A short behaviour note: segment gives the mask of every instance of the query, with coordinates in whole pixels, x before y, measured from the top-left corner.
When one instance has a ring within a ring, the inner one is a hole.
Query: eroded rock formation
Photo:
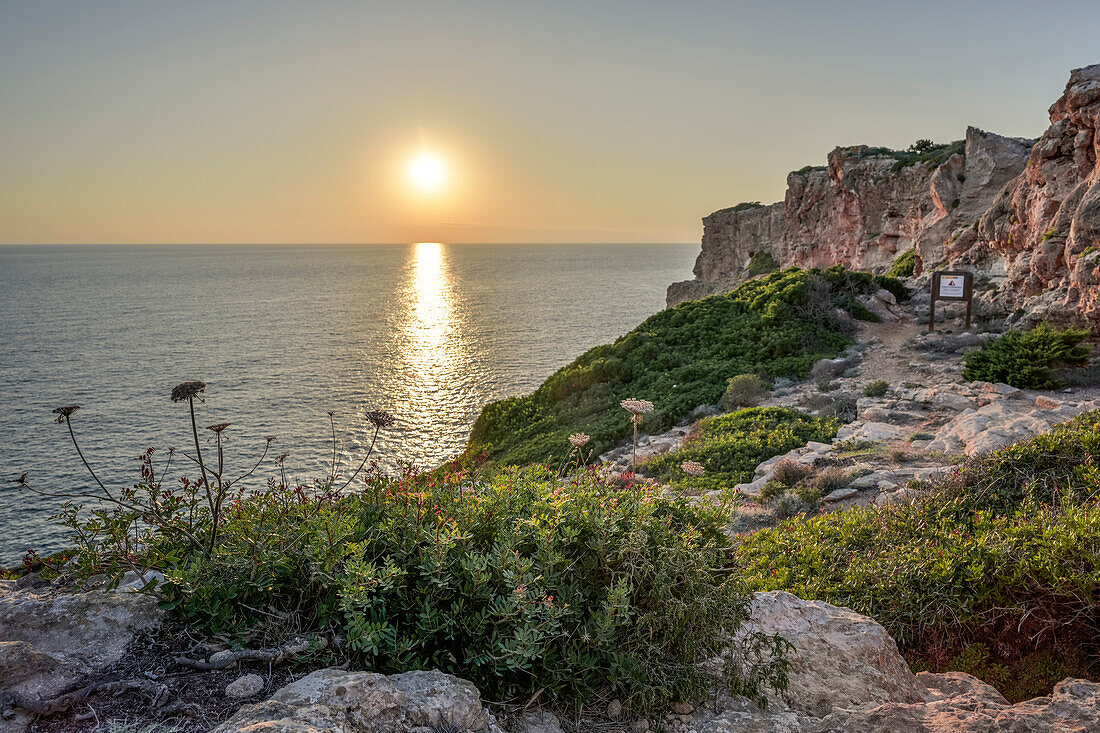
[[[904,250],[915,249],[917,274],[933,268],[959,267],[979,273],[978,311],[986,314],[1069,323],[1100,323],[1100,142],[1100,64],[1072,71],[1064,92],[1049,110],[1051,125],[1038,141],[1005,137],[970,127],[962,144],[946,150],[932,162],[907,160],[892,151],[862,146],[833,149],[825,166],[790,173],[785,200],[765,207],[732,207],[705,217],[701,251],[694,268],[695,279],[670,285],[667,296],[668,305],[729,290],[749,275],[748,266],[754,253],[767,253],[782,267],[823,267],[838,263],[861,270],[884,271]]]

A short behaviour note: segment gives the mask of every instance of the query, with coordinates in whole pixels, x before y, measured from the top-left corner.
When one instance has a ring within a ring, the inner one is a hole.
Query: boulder
[[[262,691],[265,685],[263,677],[257,674],[247,674],[238,678],[226,686],[225,693],[227,697],[239,699],[251,697]]]
[[[438,671],[416,671],[389,676],[329,668],[316,671],[279,689],[266,701],[241,707],[230,719],[215,729],[213,733],[401,733],[408,731],[445,730],[458,732],[491,731],[494,727],[489,715],[482,705],[479,692],[472,683]]]
[[[1011,705],[994,687],[961,672],[912,674],[886,631],[873,620],[849,610],[818,601],[806,601],[781,591],[755,594],[749,629],[782,635],[795,646],[789,671],[790,687],[763,710],[745,698],[718,694],[708,708],[697,714],[689,729],[698,733],[982,733],[1013,730],[1019,733],[1081,733],[1100,731],[1100,684],[1071,678],[1059,682],[1050,696]]]
[[[404,694],[403,712],[405,723],[416,726],[449,726],[467,730],[477,731],[485,729],[488,725],[487,713],[482,705],[478,689],[470,682],[439,671],[415,671],[391,676],[389,680],[397,690]]]
[[[924,686],[920,684],[900,655],[894,641],[880,624],[850,610],[819,601],[805,601],[785,591],[755,593],[750,618],[743,631],[758,631],[782,636],[794,646],[790,659],[790,686],[782,695],[782,701],[793,710],[819,716],[827,714],[837,707],[851,708],[891,702],[915,703],[924,701]]]
[[[140,635],[153,632],[160,626],[162,614],[154,597],[134,591],[140,587],[133,584],[111,590],[96,590],[72,593],[30,583],[18,590],[12,582],[3,582],[0,589],[0,699],[26,704],[46,701],[75,686],[91,675],[106,669],[120,660]]]

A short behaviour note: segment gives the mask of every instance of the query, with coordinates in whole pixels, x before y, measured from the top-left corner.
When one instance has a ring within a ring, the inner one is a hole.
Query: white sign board
[[[939,289],[938,296],[948,298],[962,298],[965,296],[964,287],[964,277],[961,275],[943,275],[939,281]]]

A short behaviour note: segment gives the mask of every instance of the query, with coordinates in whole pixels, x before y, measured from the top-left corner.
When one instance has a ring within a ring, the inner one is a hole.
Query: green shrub
[[[914,273],[916,261],[916,256],[915,249],[909,249],[896,258],[891,268],[887,273],[889,277],[902,278],[911,277]]]
[[[937,668],[949,667],[950,659],[979,642],[997,642],[994,662],[1017,672],[1025,659],[1051,648],[1079,647],[1092,665],[1100,660],[1100,648],[1093,630],[1100,621],[1100,464],[1100,411],[1089,413],[1046,434],[983,457],[969,459],[962,468],[922,493],[913,504],[904,503],[883,509],[858,508],[786,524],[744,537],[736,552],[750,585],[756,590],[785,590],[807,599],[821,599],[872,616],[888,629],[914,662]]]
[[[1040,243],[1043,243],[1052,238],[1056,237],[1060,234],[1059,229],[1055,227],[1052,227],[1047,230],[1043,234],[1040,239]]]
[[[887,381],[879,379],[868,383],[864,388],[863,393],[865,397],[880,397],[885,396],[889,388],[889,384]]]
[[[1062,385],[1053,375],[1051,369],[1056,366],[1069,365],[1081,366],[1088,362],[1089,350],[1079,345],[1090,333],[1086,330],[1067,329],[1059,331],[1044,323],[1028,331],[1010,331],[986,343],[981,349],[966,356],[962,378],[969,381],[1002,382],[1021,389],[1053,389]]]
[[[835,309],[855,301],[856,296],[885,288],[906,293],[899,281],[832,267],[823,271],[789,269],[748,281],[730,293],[685,303],[658,313],[613,343],[593,348],[546,380],[534,393],[489,404],[482,410],[471,431],[470,449],[488,451],[491,459],[508,465],[548,461],[557,464],[569,453],[568,435],[582,431],[591,436],[590,448],[599,455],[629,437],[633,429],[629,419],[617,406],[622,399],[635,398],[651,400],[658,409],[646,417],[640,428],[649,433],[665,431],[701,404],[717,404],[733,375],[754,373],[765,380],[781,376],[802,379],[816,360],[838,355],[849,343]]]
[[[769,252],[763,251],[757,251],[752,253],[745,269],[745,273],[749,278],[779,270],[779,264]]]
[[[650,475],[668,477],[675,486],[688,486],[702,490],[719,490],[752,480],[756,466],[768,459],[804,445],[809,441],[828,441],[834,437],[841,423],[834,419],[815,418],[787,408],[770,407],[748,409],[700,421],[697,431],[677,450],[651,459],[641,465],[641,470]],[[690,477],[683,473],[680,464],[687,460],[697,461],[705,467],[705,474],[701,477]]]
[[[727,382],[727,387],[721,398],[721,406],[727,411],[732,411],[740,408],[756,406],[766,393],[768,388],[766,383],[754,374],[744,374],[731,377]]]
[[[672,702],[706,695],[707,681],[697,662],[720,654],[749,612],[745,583],[730,565],[730,543],[722,531],[726,516],[716,510],[665,499],[655,486],[604,479],[594,469],[562,482],[549,468],[501,470],[488,479],[445,470],[386,479],[372,473],[361,493],[341,496],[323,486],[280,488],[236,496],[227,506],[218,540],[210,555],[152,527],[133,539],[146,555],[137,561],[164,570],[168,580],[158,588],[171,612],[195,631],[273,643],[291,634],[346,635],[346,646],[330,654],[359,668],[388,672],[436,668],[474,681],[488,699],[525,701],[538,692],[562,702],[580,704],[606,689],[639,712],[662,711]],[[747,656],[735,650],[726,673],[733,688],[755,696],[784,681],[783,641],[770,637],[754,637],[762,656]],[[96,542],[110,546],[118,537],[88,535],[79,565],[87,573],[100,571]]]
[[[812,484],[822,496],[835,490],[847,487],[851,480],[846,471],[839,467],[835,466],[830,466],[819,472],[814,478]]]
[[[785,495],[789,487],[778,481],[771,480],[766,482],[760,491],[759,497],[762,502],[767,502],[776,500]]]

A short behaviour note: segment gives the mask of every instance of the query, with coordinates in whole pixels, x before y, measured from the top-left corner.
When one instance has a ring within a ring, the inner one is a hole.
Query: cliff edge
[[[785,200],[770,205],[744,204],[714,212],[703,219],[702,249],[695,263],[693,280],[671,284],[666,299],[668,305],[727,291],[757,272],[753,265],[762,260],[779,267],[825,267],[839,263],[851,268],[882,272],[907,249],[915,252],[915,274],[951,266],[980,273],[977,307],[983,315],[1074,323],[1100,323],[1100,138],[1100,64],[1073,70],[1063,94],[1049,109],[1051,125],[1037,141],[1003,136],[970,127],[962,141],[938,146],[922,141],[906,152],[865,146],[839,147],[829,153],[826,167],[808,167],[788,175]]]

